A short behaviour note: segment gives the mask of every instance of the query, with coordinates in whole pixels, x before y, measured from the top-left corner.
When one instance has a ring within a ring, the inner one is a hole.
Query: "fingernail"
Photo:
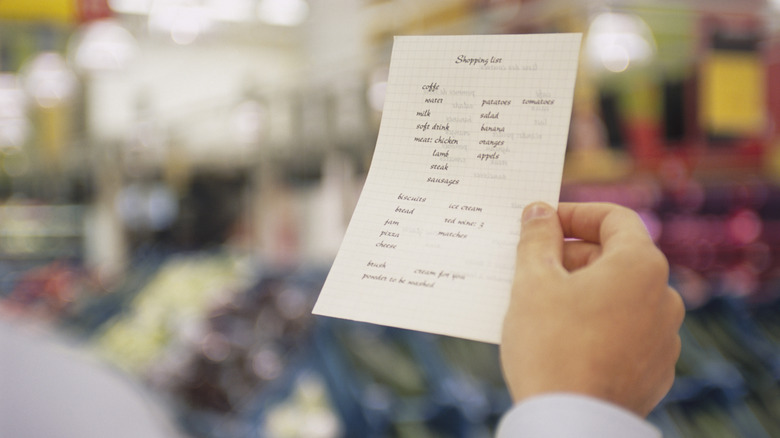
[[[545,218],[551,216],[554,211],[552,207],[545,203],[541,202],[536,202],[527,206],[523,211],[522,218],[522,222],[525,223],[535,219]]]

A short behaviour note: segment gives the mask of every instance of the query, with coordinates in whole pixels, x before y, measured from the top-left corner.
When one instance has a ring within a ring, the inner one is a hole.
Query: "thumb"
[[[551,206],[542,202],[534,202],[525,208],[522,215],[522,223],[519,242],[517,247],[516,280],[527,275],[536,276],[540,275],[544,276],[566,272],[563,266],[563,251],[564,235],[556,210]]]

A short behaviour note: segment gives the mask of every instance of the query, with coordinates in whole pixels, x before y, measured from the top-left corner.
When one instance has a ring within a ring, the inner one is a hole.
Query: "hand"
[[[674,368],[680,352],[679,330],[685,314],[684,305],[678,293],[668,285],[668,261],[653,242],[637,214],[626,208],[609,204],[561,204],[557,212],[547,204],[535,203],[524,209],[520,240],[517,249],[517,265],[509,308],[504,321],[501,349],[501,363],[508,386],[515,402],[542,393],[563,392],[584,394],[614,403],[645,417],[669,391],[674,379]]]

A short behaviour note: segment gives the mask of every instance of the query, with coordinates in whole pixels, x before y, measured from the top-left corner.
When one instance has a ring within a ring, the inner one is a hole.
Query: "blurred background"
[[[489,437],[509,404],[493,345],[311,316],[310,311],[341,240],[370,163],[380,119],[393,35],[584,32],[561,200],[568,201],[612,201],[638,210],[672,265],[672,280],[690,309],[682,331],[683,349],[673,390],[649,418],[669,437],[780,437],[780,19],[779,0],[534,0],[0,0],[0,320],[8,330],[54,333],[129,378],[189,437]]]

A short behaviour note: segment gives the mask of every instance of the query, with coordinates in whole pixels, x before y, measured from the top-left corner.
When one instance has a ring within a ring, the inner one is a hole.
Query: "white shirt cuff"
[[[624,437],[639,438],[661,438],[661,432],[647,421],[627,410],[613,404],[591,397],[574,394],[546,394],[527,399],[517,404],[503,416],[498,429],[497,438],[531,437],[536,438],[554,437],[559,438],[585,438],[596,437],[601,438]]]

